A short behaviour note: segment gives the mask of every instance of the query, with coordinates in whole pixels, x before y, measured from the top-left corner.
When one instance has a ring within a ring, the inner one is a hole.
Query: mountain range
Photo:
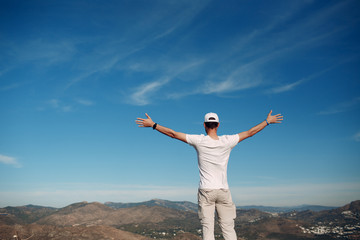
[[[104,204],[96,202],[81,202],[72,204],[63,208],[55,208],[29,205],[17,207],[10,207],[0,208],[0,239],[14,239],[14,234],[19,239],[41,240],[46,239],[130,239],[182,239],[186,240],[201,239],[201,227],[197,215],[197,205],[190,202],[176,202],[158,199],[138,203],[116,203],[108,202]],[[243,208],[237,208],[237,217],[235,221],[238,239],[260,240],[265,239],[282,239],[286,240],[313,239],[360,239],[360,201],[355,201],[342,207],[316,211],[311,209],[286,211],[281,208],[279,212],[264,211],[251,206],[247,209]],[[218,224],[215,229],[217,239],[222,239]]]
[[[278,213],[282,213],[296,211],[304,211],[309,210],[317,212],[320,211],[329,210],[337,208],[337,207],[330,206],[310,205],[291,206],[287,207],[279,207],[265,206],[252,205],[248,206],[240,206],[236,208],[241,209],[255,209],[266,212]]]
[[[148,207],[155,206],[159,206],[167,208],[171,208],[186,211],[197,211],[197,204],[187,201],[171,201],[159,199],[153,199],[148,201],[135,203],[122,203],[106,202],[105,205],[116,209],[122,208],[126,208],[140,206],[150,206]]]
[[[187,201],[171,201],[159,199],[154,199],[147,201],[143,202],[131,203],[122,203],[106,202],[105,205],[116,209],[121,208],[125,208],[139,206],[143,205],[146,206],[160,206],[168,208],[172,208],[180,210],[189,211],[194,211],[196,212],[198,208],[197,204]],[[305,210],[318,211],[329,210],[337,208],[332,206],[308,205],[293,206],[285,207],[259,206],[260,205],[250,205],[248,206],[237,206],[237,209],[245,209],[243,210],[255,209],[266,212],[277,213],[283,212],[300,211],[307,211]]]

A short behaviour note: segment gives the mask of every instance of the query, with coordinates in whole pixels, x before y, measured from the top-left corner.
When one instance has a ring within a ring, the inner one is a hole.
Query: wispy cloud
[[[285,15],[279,18],[275,18],[275,20],[262,28],[257,30],[238,40],[241,44],[236,47],[242,50],[242,54],[255,57],[251,64],[258,71],[267,63],[279,60],[289,55],[289,53],[305,48],[309,48],[314,47],[328,39],[339,34],[339,32],[347,28],[347,26],[342,26],[329,29],[322,27],[327,24],[328,20],[331,16],[345,7],[348,4],[343,2],[321,10],[315,14],[307,17],[305,21],[298,22],[290,28],[285,28],[280,32],[276,34],[277,38],[274,39],[268,34],[280,25],[285,23],[293,18],[300,9],[309,4],[307,3],[300,7],[296,6]],[[275,94],[294,90],[299,86],[327,72],[337,66],[347,61],[347,60],[339,62],[335,65],[318,72],[314,73],[309,76],[290,83],[287,82],[280,86],[275,87],[265,92]],[[254,41],[261,37],[266,37],[268,40],[260,49],[257,45],[255,49],[250,40]],[[245,46],[249,48],[249,50],[244,50]]]
[[[265,70],[267,64],[282,60],[290,55],[289,54],[300,50],[315,47],[324,42],[325,39],[330,39],[335,36],[346,27],[342,26],[330,29],[324,28],[327,23],[329,18],[334,14],[344,8],[345,3],[337,4],[327,8],[321,9],[315,14],[310,15],[306,17],[305,21],[293,21],[298,12],[303,8],[312,3],[308,2],[303,4],[290,4],[290,10],[259,28],[239,37],[229,41],[230,48],[225,49],[221,46],[218,50],[215,46],[212,53],[202,53],[202,58],[206,60],[208,67],[201,68],[201,78],[192,81],[188,81],[189,86],[174,90],[170,89],[165,95],[169,98],[182,98],[190,95],[201,94],[215,94],[219,95],[264,86],[269,86],[270,82],[264,79],[268,78]],[[282,85],[271,88],[265,93],[276,94],[294,90],[303,84],[318,77],[333,68],[332,66],[299,80],[292,82],[285,81]],[[134,101],[141,105],[149,104],[155,95],[147,94],[154,91],[156,87],[160,87],[170,83],[172,81],[164,81],[160,80],[152,83],[142,84],[138,87],[137,92],[133,97],[139,97],[138,101]],[[279,33],[276,29],[283,25],[282,29]],[[169,66],[175,61],[168,59]],[[146,98],[140,98],[146,94]],[[276,35],[272,34],[276,30]],[[258,46],[260,41],[261,47]],[[215,65],[210,64],[216,62]]]
[[[8,156],[2,155],[0,155],[0,163],[8,165],[11,165],[17,168],[19,168],[23,166],[18,162],[16,158]]]
[[[276,87],[273,88],[267,91],[267,93],[275,94],[295,90],[295,88],[302,84],[314,79],[315,79],[320,76],[332,69],[334,67],[331,67],[326,69],[315,73],[310,75],[311,76],[306,77],[292,83],[288,83],[284,85]]]
[[[2,69],[0,72],[0,76],[3,80],[0,87],[0,91],[6,91],[16,89],[25,85],[29,85],[37,80],[32,79],[8,77],[5,75],[18,71],[19,67],[27,66],[31,65],[31,71],[47,71],[49,67],[58,66],[72,60],[76,53],[76,42],[69,39],[56,39],[36,38],[30,39],[25,37],[20,40],[15,40],[4,42],[6,43],[0,41],[0,46],[2,49],[6,62],[2,63]],[[25,72],[28,70],[21,70],[20,72]]]
[[[10,71],[11,69],[11,67],[7,67],[7,68],[4,66],[3,65],[1,70],[0,68],[0,77],[2,77],[2,75],[3,75]],[[1,49],[1,45],[0,47]]]
[[[189,24],[210,1],[204,0],[195,2],[191,1],[171,2],[172,3],[163,2],[157,7],[153,7],[153,11],[148,11],[144,13],[145,15],[135,19],[131,26],[131,31],[126,30],[126,37],[122,36],[116,41],[105,39],[99,42],[98,39],[89,39],[97,47],[92,51],[83,56],[80,56],[80,63],[83,67],[79,70],[80,74],[69,81],[65,88],[66,89],[95,75],[105,73],[128,64],[124,61],[135,55],[147,49],[158,41],[161,41],[168,36],[175,32],[180,28]],[[139,91],[143,88],[147,88],[144,94],[151,93],[151,89],[145,85],[160,85],[165,82],[162,80],[158,80],[151,84],[141,84]],[[141,105],[145,104],[145,100],[139,100],[139,102],[135,101],[127,101],[130,103],[134,102]],[[156,79],[163,79],[163,76],[157,76]],[[108,43],[105,46],[104,41]],[[137,55],[136,59],[140,59]]]
[[[109,53],[105,49],[103,53],[95,52],[91,53],[87,53],[79,58],[79,62],[77,66],[75,66],[75,71],[77,72],[77,76],[72,78],[65,86],[65,91],[74,85],[75,85],[83,81],[90,79],[98,74],[104,74],[112,70],[116,67],[120,60],[124,59],[126,57],[131,54],[137,50],[131,50],[125,53],[120,54],[115,52],[116,53]]]
[[[19,83],[11,83],[11,84],[3,86],[0,86],[0,91],[6,91],[18,88],[18,87],[22,85]]]
[[[253,72],[248,72],[240,70],[240,71],[236,70],[229,75],[231,76],[226,77],[225,80],[220,79],[217,81],[206,81],[203,86],[202,85],[199,89],[199,93],[205,94],[222,93],[238,91],[256,87],[260,85],[262,81],[261,77],[259,76],[255,76]]]
[[[58,99],[52,99],[47,102],[50,107],[57,110],[64,112],[69,112],[73,110],[73,107],[70,105],[66,104],[62,102]]]
[[[130,16],[131,28],[128,24],[115,23],[116,32],[88,37],[65,36],[57,41],[44,38],[33,39],[12,48],[18,60],[30,62],[35,61],[43,64],[54,65],[61,63],[72,63],[64,84],[64,92],[80,83],[95,79],[99,81],[108,73],[121,72],[144,72],[149,73],[141,78],[132,89],[123,89],[126,93],[127,103],[138,105],[146,105],[154,102],[158,91],[166,86],[168,90],[164,95],[168,98],[179,98],[196,94],[224,94],[259,87],[269,83],[263,79],[268,79],[265,69],[267,63],[275,62],[302,48],[318,45],[325,39],[337,36],[341,28],[335,28],[329,29],[324,27],[330,18],[348,4],[342,2],[308,15],[301,22],[296,19],[301,11],[312,3],[311,1],[286,3],[282,5],[285,11],[270,18],[262,24],[250,29],[243,34],[233,35],[236,37],[220,38],[227,44],[211,45],[211,51],[203,51],[196,49],[193,54],[194,42],[201,27],[195,20],[211,1],[198,1],[162,2],[158,5],[154,4],[152,11],[136,11],[136,17]],[[178,89],[171,89],[170,85],[178,74],[171,70],[166,70],[165,61],[168,68],[173,69],[178,65],[186,65],[189,60],[200,58],[210,64],[195,71],[188,69],[180,73],[196,73],[196,76]],[[270,90],[271,93],[279,93],[293,90],[310,80],[311,76],[292,82],[286,81]],[[16,83],[3,86],[0,91],[17,87]],[[66,107],[62,110],[72,111],[70,107]],[[147,61],[151,67],[141,64]],[[155,71],[146,72],[146,67]],[[131,81],[122,79],[118,81]],[[94,19],[96,23],[101,21]]]
[[[80,106],[85,106],[89,107],[94,105],[95,104],[93,101],[86,99],[79,98],[74,100],[68,101],[63,101],[59,99],[55,98],[47,101],[46,101],[44,106],[38,108],[39,111],[43,111],[48,109],[52,109],[61,112],[72,112],[78,110]]]
[[[294,88],[301,84],[307,81],[305,79],[301,79],[295,82],[286,84],[282,86],[273,88],[267,92],[271,93],[275,93],[273,94],[280,93],[290,91],[296,89]]]
[[[353,138],[356,142],[360,142],[360,131],[356,133],[353,137]]]
[[[328,109],[321,111],[317,114],[324,115],[329,115],[341,113],[351,111],[359,108],[360,106],[360,97],[356,97],[351,100],[339,103],[329,107]]]
[[[272,15],[270,21],[266,22],[266,24],[251,30],[248,34],[243,35],[233,40],[231,51],[229,54],[233,55],[240,52],[246,57],[258,54],[268,50],[261,48],[253,48],[252,42],[264,38],[268,38],[270,33],[275,29],[282,25],[293,18],[297,13],[310,4],[310,3],[305,1],[301,2],[297,2],[291,1],[293,2],[287,2],[286,7],[286,11],[282,12],[282,14]],[[270,49],[274,49],[274,44],[283,45],[276,41],[274,42],[269,40],[270,44],[266,48]],[[286,41],[291,35],[285,33],[289,30],[284,30],[285,35],[280,38]],[[251,50],[248,48],[251,47]]]
[[[157,80],[145,83],[137,87],[132,91],[128,100],[127,101],[128,103],[136,105],[147,105],[151,103],[153,96],[163,87],[176,79],[176,77],[185,72],[202,64],[203,64],[203,60],[195,60],[192,62],[183,64],[172,64],[163,76],[162,76]]]
[[[136,105],[146,105],[150,103],[151,103],[150,97],[159,90],[159,89],[170,81],[170,78],[166,78],[147,83],[144,84],[136,88],[132,94],[131,94],[129,103]]]
[[[147,24],[150,22],[160,27],[160,31],[155,33],[157,34],[154,37],[149,39],[150,42],[158,40],[166,37],[177,31],[178,29],[183,27],[191,23],[194,18],[204,9],[211,0],[203,0],[199,1],[184,1],[172,2],[168,4],[163,5],[159,10],[154,12],[150,15],[150,19],[147,17]],[[166,8],[166,11],[162,10]]]
[[[16,62],[28,62],[37,61],[38,65],[40,63],[43,65],[47,66],[64,62],[72,59],[76,52],[76,42],[66,39],[52,40],[41,38],[32,39],[23,43],[18,43],[16,46],[14,42],[11,46],[13,54]]]
[[[87,106],[91,106],[94,105],[94,102],[86,99],[78,99],[75,101],[81,105]]]

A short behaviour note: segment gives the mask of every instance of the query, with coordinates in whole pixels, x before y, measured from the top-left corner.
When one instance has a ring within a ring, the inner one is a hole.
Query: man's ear
[[[206,134],[208,131],[208,130],[204,121],[204,127]]]

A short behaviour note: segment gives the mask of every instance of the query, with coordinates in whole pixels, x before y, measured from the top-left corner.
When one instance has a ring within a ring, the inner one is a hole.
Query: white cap
[[[205,115],[204,122],[219,122],[219,118],[217,114],[215,113],[209,112],[211,113],[208,113]]]

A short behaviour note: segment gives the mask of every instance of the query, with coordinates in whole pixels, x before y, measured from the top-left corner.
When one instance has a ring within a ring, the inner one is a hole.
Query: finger
[[[271,116],[272,112],[272,111],[271,109],[268,115],[269,116]]]
[[[150,118],[150,117],[146,112],[145,115],[146,115],[149,120]]]

